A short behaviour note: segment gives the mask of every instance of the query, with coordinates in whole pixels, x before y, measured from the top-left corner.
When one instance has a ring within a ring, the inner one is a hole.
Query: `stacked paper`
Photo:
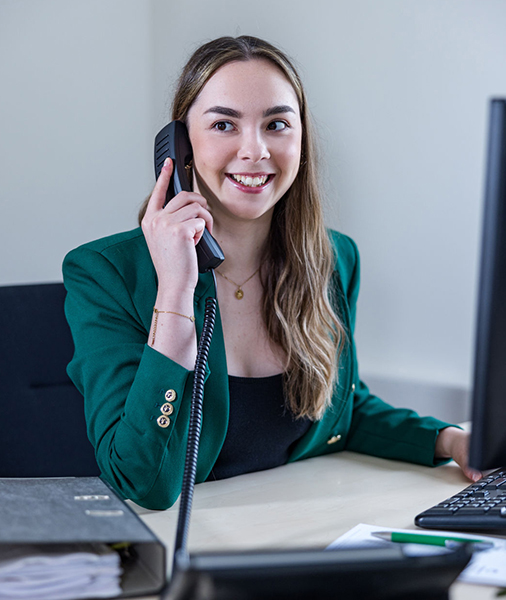
[[[82,598],[103,598],[121,595],[120,578],[122,572],[119,555],[104,544],[64,545],[60,544],[44,545],[26,545],[22,547],[6,544],[0,544],[0,600],[26,599],[35,600],[51,598],[51,600],[66,600]]]

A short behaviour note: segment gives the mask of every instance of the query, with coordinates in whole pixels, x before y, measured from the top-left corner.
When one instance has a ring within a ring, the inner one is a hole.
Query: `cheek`
[[[216,161],[216,157],[213,153],[206,150],[202,150],[199,152],[194,152],[194,156],[193,159],[195,166],[201,175],[202,176],[207,179],[213,174],[217,167]]]
[[[300,148],[294,147],[284,153],[283,161],[284,163],[284,167],[290,175],[295,176],[298,171],[300,165],[301,155]]]
[[[295,143],[293,146],[285,150],[283,157],[283,167],[285,174],[284,186],[287,190],[292,185],[296,178],[300,168],[301,156],[301,147]]]
[[[190,128],[190,137],[193,153],[193,161],[198,167],[203,168],[209,162],[209,158],[213,156],[209,149],[211,145],[203,132],[198,127]]]
[[[205,172],[209,175],[213,173],[218,174],[224,170],[228,162],[229,152],[225,144],[221,144],[213,143],[213,140],[204,141],[199,144],[198,148],[194,147],[194,162],[199,170],[203,173]]]
[[[299,136],[294,136],[290,141],[290,143],[286,143],[279,147],[279,155],[285,166],[285,168],[291,169],[295,167],[298,169],[300,163],[301,157],[301,140]]]

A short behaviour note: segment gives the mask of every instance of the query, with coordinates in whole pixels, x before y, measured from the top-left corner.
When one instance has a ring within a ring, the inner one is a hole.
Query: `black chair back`
[[[66,367],[73,354],[73,341],[64,314],[65,289],[62,283],[0,287],[0,477],[34,477],[93,476],[99,474],[93,448],[86,435],[83,398],[68,377]]]

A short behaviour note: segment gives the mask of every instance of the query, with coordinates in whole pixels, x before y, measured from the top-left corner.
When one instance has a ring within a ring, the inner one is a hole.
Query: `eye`
[[[214,123],[212,127],[213,128],[219,131],[224,131],[222,132],[231,131],[233,128],[233,124],[227,121],[219,121],[215,123]]]
[[[284,121],[280,120],[275,120],[277,121],[272,121],[267,127],[268,130],[273,131],[281,131],[287,128],[288,128],[288,124]]]

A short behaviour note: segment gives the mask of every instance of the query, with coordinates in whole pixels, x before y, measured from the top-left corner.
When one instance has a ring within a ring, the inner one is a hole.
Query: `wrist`
[[[459,428],[450,426],[445,428],[440,431],[436,440],[435,451],[435,457],[443,459],[446,458],[451,458],[453,455],[453,446],[455,441],[459,436],[463,432]]]
[[[168,310],[180,312],[187,314],[193,314],[194,298],[194,290],[182,289],[176,289],[173,287],[169,287],[165,289],[159,287],[154,305],[159,311]]]

